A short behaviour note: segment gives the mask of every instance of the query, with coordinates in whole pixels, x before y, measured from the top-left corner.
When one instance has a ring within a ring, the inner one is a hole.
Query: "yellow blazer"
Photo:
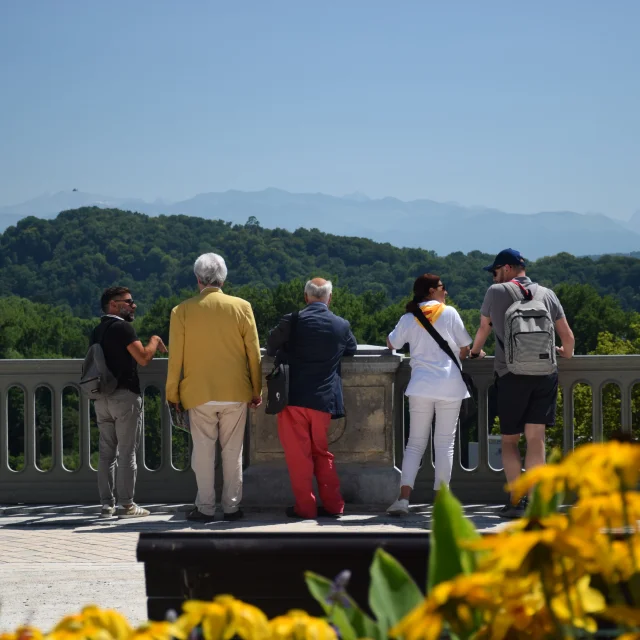
[[[166,385],[166,397],[169,402],[180,402],[186,410],[211,401],[250,402],[252,398],[261,395],[262,383],[260,350],[256,324],[250,303],[240,298],[227,295],[217,288],[206,288],[198,295],[183,302],[172,310],[170,322],[168,373]]]

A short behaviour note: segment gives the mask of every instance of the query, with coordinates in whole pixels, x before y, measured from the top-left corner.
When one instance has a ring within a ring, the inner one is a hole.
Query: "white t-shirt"
[[[395,328],[389,336],[389,340],[394,349],[399,349],[408,342],[410,346],[411,379],[405,393],[409,396],[412,395],[434,399],[454,401],[470,397],[458,369],[451,359],[446,355],[413,314],[407,313],[401,317]],[[457,359],[460,348],[470,345],[472,340],[465,328],[460,315],[453,307],[445,306],[442,314],[438,317],[433,326],[448,343]],[[437,304],[435,300],[419,304],[421,308],[426,305]]]

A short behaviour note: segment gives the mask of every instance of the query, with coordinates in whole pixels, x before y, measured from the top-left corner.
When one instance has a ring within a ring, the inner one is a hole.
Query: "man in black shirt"
[[[136,455],[142,432],[142,400],[137,365],[146,366],[153,358],[156,351],[167,352],[161,337],[155,335],[151,337],[147,346],[143,346],[131,324],[135,317],[136,306],[128,287],[112,287],[105,290],[101,298],[102,317],[100,324],[93,330],[90,344],[101,343],[107,367],[118,381],[117,391],[103,399],[95,400],[95,408],[99,431],[98,487],[102,506],[101,517],[108,518],[116,515],[116,503],[114,491],[118,461],[121,465],[117,475],[117,496],[122,508],[117,514],[121,518],[131,518],[149,515],[149,511],[138,506],[133,500],[137,468]]]

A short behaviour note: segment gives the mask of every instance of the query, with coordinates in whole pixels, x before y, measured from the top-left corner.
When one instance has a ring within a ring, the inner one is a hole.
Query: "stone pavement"
[[[97,519],[98,507],[78,505],[50,506],[0,506],[0,631],[7,631],[27,622],[47,630],[64,615],[77,611],[85,604],[93,603],[120,611],[135,625],[146,619],[146,609],[143,567],[136,562],[136,549],[139,532],[182,531],[219,531],[256,532],[281,531],[305,533],[315,531],[355,531],[382,532],[430,530],[431,506],[415,506],[407,518],[394,518],[378,512],[349,513],[338,520],[323,519],[302,521],[286,519],[282,512],[246,510],[244,519],[236,522],[217,521],[210,524],[194,524],[185,520],[185,513],[192,505],[151,505],[152,515],[147,518],[134,520]],[[465,512],[479,530],[490,530],[499,526],[502,521],[496,514],[501,505],[466,505]]]

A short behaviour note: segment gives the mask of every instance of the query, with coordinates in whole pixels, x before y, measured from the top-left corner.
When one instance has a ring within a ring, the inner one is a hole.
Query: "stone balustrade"
[[[77,504],[97,502],[96,470],[92,467],[92,453],[98,447],[89,401],[76,393],[82,360],[4,360],[0,362],[0,504],[25,503]],[[404,394],[410,375],[410,359],[383,348],[365,347],[342,362],[346,418],[332,422],[329,438],[336,459],[346,502],[365,505],[386,505],[397,495],[403,447],[409,430],[407,404]],[[470,425],[462,425],[457,440],[451,488],[465,502],[498,502],[503,500],[504,476],[500,468],[499,440],[490,435],[495,410],[491,405],[492,359],[465,362],[465,368],[473,377],[478,390],[478,417]],[[563,450],[571,451],[575,445],[573,389],[580,383],[592,388],[591,416],[593,441],[603,440],[603,390],[610,382],[619,388],[620,424],[627,432],[638,419],[633,413],[632,395],[636,384],[640,384],[640,356],[584,356],[560,362],[560,383],[562,392]],[[136,496],[139,502],[192,502],[196,492],[194,473],[176,464],[168,412],[163,403],[167,360],[157,359],[139,373],[146,393],[155,388],[159,410],[155,427],[160,442],[155,444],[157,464],[152,468],[148,465],[152,416],[145,414],[147,433],[139,460]],[[269,506],[290,504],[291,499],[285,462],[277,435],[276,417],[264,414],[264,407],[249,412],[244,451],[245,477],[243,498],[246,505]],[[426,454],[414,491],[414,502],[427,502],[433,498],[433,467]],[[75,414],[77,423],[75,469],[71,470],[64,464],[69,447],[65,440],[66,419]],[[23,425],[11,424],[11,433],[25,433],[18,443],[9,443],[10,420],[16,420],[16,393],[22,395]],[[36,397],[44,392],[50,405],[47,421],[38,416]],[[48,463],[43,471],[41,440],[47,438]],[[10,453],[20,443],[20,469]],[[75,388],[76,408],[64,403]],[[263,375],[271,370],[271,358],[263,358]]]

